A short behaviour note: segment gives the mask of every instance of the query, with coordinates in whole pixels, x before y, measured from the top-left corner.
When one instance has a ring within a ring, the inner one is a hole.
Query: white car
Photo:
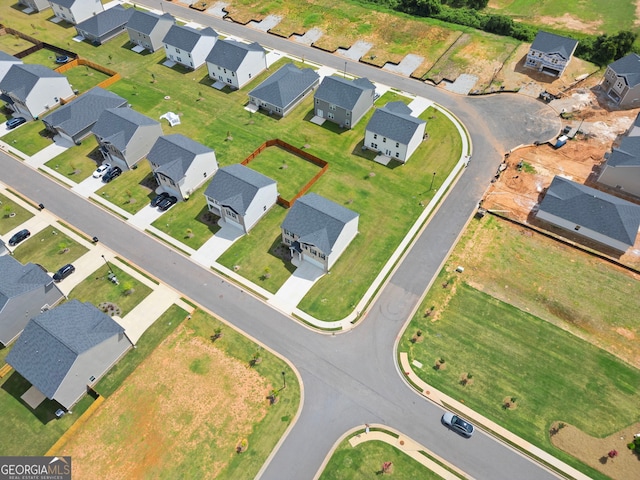
[[[112,166],[108,163],[104,163],[98,167],[93,173],[93,178],[98,178],[102,177],[110,168]]]

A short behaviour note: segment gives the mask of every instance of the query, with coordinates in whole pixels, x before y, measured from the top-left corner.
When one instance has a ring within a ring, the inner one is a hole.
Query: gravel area
[[[365,55],[367,51],[369,51],[374,46],[370,43],[362,41],[357,41],[348,49],[337,48],[336,52],[337,54],[350,59],[357,61],[359,61],[361,57]]]

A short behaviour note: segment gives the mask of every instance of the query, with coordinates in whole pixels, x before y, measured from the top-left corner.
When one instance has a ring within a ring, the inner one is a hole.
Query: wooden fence
[[[305,185],[304,185],[296,195],[290,199],[285,199],[279,195],[277,199],[277,203],[285,208],[290,208],[295,202],[299,198],[304,195],[319,178],[328,170],[329,163],[301,149],[287,143],[279,139],[272,139],[265,142],[240,163],[246,166],[252,161],[263,151],[267,148],[273,146],[278,146],[300,157],[309,162],[321,167],[320,171]]]

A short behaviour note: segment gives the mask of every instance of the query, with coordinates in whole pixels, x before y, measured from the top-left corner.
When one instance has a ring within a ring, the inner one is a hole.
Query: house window
[[[327,113],[327,118],[330,119],[334,119],[334,114],[330,112]]]
[[[377,144],[372,142],[371,145],[371,146],[373,149],[377,149],[378,148]]]
[[[232,77],[236,76],[235,75],[235,72],[231,72]]]
[[[252,74],[250,72],[248,75],[249,78],[252,78]]]
[[[310,249],[310,253],[315,256],[317,255],[317,253],[315,249]]]
[[[291,243],[290,239],[286,238],[285,237],[284,242],[285,244],[290,245]]]
[[[385,136],[383,139],[383,143],[386,143],[386,139],[387,140]]]
[[[346,113],[346,117],[350,117],[350,111],[347,111]]]
[[[331,104],[329,108],[331,110],[335,111],[336,109],[336,105],[332,104]]]
[[[373,139],[377,139],[377,134],[374,134],[373,137]]]
[[[399,142],[396,142],[396,146],[395,144],[396,148],[399,148]]]
[[[581,227],[578,225],[576,225],[574,229],[575,231],[579,231]]]
[[[221,69],[220,65],[219,67],[218,65],[217,68],[220,72]]]
[[[319,98],[318,100],[317,98],[315,101],[316,104],[319,104],[320,102]]]
[[[345,120],[345,125],[348,125],[346,126],[350,125],[350,124],[349,120]]]
[[[283,231],[285,235],[293,237],[293,233],[287,230],[283,230]]]
[[[398,158],[400,157],[399,152],[395,152],[397,153],[395,155],[397,159]]]
[[[229,77],[227,80],[227,83],[232,84],[232,81]]]
[[[228,73],[227,72],[226,68],[222,70],[224,70],[224,73]]]
[[[180,49],[176,48],[176,53],[180,54],[181,53]]]
[[[263,211],[265,211],[265,213],[267,209],[266,205],[264,206],[263,207]]]
[[[177,57],[177,61],[181,63],[182,63],[181,57]]]
[[[319,258],[320,258],[324,260],[326,257],[326,255],[321,253],[319,254]]]
[[[206,179],[207,175],[207,172],[203,172],[203,175]]]

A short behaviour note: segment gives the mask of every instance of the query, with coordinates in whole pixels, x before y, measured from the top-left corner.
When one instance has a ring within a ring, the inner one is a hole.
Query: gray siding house
[[[74,94],[67,77],[44,66],[35,64],[13,64],[0,83],[0,90],[3,99],[6,103],[8,108],[16,114],[35,119],[52,108],[60,104],[62,100],[70,100]]]
[[[39,12],[51,7],[49,0],[19,0],[18,3],[23,6],[34,11]]]
[[[335,76],[325,76],[314,94],[314,115],[324,118],[345,128],[352,129],[374,105],[375,97],[375,86],[366,78],[351,80]]]
[[[611,153],[602,166],[597,182],[633,195],[640,197],[640,136],[626,136],[622,138],[619,146],[613,148]]]
[[[527,55],[525,67],[534,69],[540,72],[553,76],[560,77],[568,65],[579,41],[570,38],[542,31],[539,31],[536,36]]]
[[[207,188],[205,194],[209,211],[221,217],[222,220],[246,233],[260,220],[276,202],[278,194],[275,181],[241,164],[236,164],[220,168],[214,176]]]
[[[624,252],[630,247],[634,245],[640,224],[640,206],[614,196],[558,176],[555,176],[539,206],[536,217],[541,220],[579,236],[599,243],[620,252]]]
[[[640,54],[632,53],[611,63],[607,68],[601,84],[602,88],[609,98],[621,108],[634,108],[640,106]]]
[[[305,261],[328,272],[358,233],[359,214],[340,205],[316,194],[310,193],[299,198],[290,209],[281,226],[283,243],[288,246],[291,252],[293,261]]]
[[[186,26],[173,25],[169,30],[163,40],[165,50],[167,58],[184,66],[191,69],[196,69],[203,65],[216,42],[219,34],[209,27],[199,30]]]
[[[119,167],[124,170],[128,170],[148,154],[155,142],[163,133],[160,123],[129,108],[111,108],[103,111],[91,131],[95,136],[105,161]]]
[[[207,67],[210,78],[219,82],[224,83],[233,89],[239,89],[246,85],[249,81],[267,68],[266,57],[265,50],[257,43],[246,44],[233,40],[222,39],[216,42],[213,48],[207,57]]]
[[[218,165],[214,150],[199,143],[181,134],[174,134],[159,137],[147,156],[148,161],[150,162],[153,173],[161,189],[176,197],[180,200],[187,200],[193,192],[217,171]]]
[[[400,162],[404,164],[420,145],[425,135],[426,121],[413,117],[411,109],[400,101],[387,103],[384,107],[376,109],[366,127],[365,132],[364,146],[369,149]]]
[[[88,388],[96,384],[132,346],[123,329],[110,317],[89,303],[83,303],[77,300],[73,300],[32,318],[28,323],[5,360],[10,365],[48,399],[56,401],[68,410],[80,400],[87,392]]]
[[[105,109],[127,107],[127,101],[121,97],[100,87],[94,87],[94,88],[56,110],[42,119],[43,122],[48,131],[55,135],[59,135],[66,140],[74,143],[78,143],[87,136],[91,134],[91,130],[100,115]]]
[[[261,83],[249,93],[250,103],[254,105],[258,108],[281,117],[285,116],[289,113],[311,92],[318,86],[320,76],[311,68],[301,69],[290,63],[283,66]]]
[[[169,30],[175,23],[175,18],[167,13],[160,15],[147,11],[135,10],[127,24],[127,30],[131,43],[142,47],[152,52],[156,51],[164,47],[163,40]]]
[[[0,82],[8,72],[13,64],[23,64],[22,60],[19,59],[0,50]]]
[[[9,344],[20,334],[31,317],[38,314],[44,309],[54,306],[64,298],[63,294],[49,275],[38,265],[31,263],[24,265],[9,255],[0,255],[0,313],[0,342],[5,346]]]
[[[85,20],[75,26],[76,32],[86,40],[96,45],[100,45],[113,38],[126,30],[126,26],[135,9],[131,8],[125,8],[121,5],[117,5]]]
[[[102,0],[50,0],[50,2],[54,15],[59,18],[75,25],[99,13],[105,11],[101,1]]]

